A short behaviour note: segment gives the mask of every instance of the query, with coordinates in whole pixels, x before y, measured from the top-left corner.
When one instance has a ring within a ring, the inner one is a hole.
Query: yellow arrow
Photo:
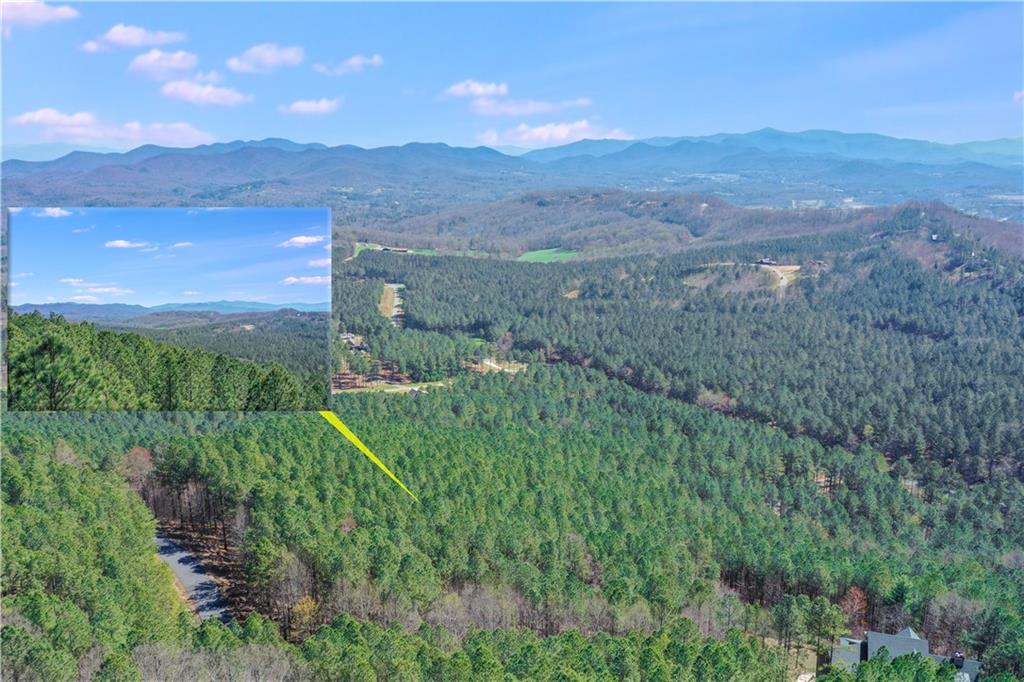
[[[418,502],[418,498],[401,482],[379,458],[366,446],[361,441],[341,420],[333,411],[320,411],[319,414],[343,435],[400,487],[416,501]]]

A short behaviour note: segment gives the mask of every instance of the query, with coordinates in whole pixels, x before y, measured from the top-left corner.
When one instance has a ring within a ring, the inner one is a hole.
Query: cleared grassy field
[[[522,254],[516,260],[524,262],[546,263],[567,261],[578,257],[578,252],[560,248],[555,248],[530,251]]]
[[[396,290],[392,287],[385,286],[382,292],[378,305],[378,310],[382,316],[389,318],[391,317],[396,297]]]

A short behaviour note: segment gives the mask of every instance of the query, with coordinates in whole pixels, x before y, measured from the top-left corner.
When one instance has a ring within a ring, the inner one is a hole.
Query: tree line
[[[110,323],[101,325],[113,330],[138,334],[164,343],[207,350],[264,364],[278,363],[298,375],[324,377],[329,371],[329,352],[330,314],[326,312],[303,312],[287,309],[264,313],[218,315],[214,313],[165,313],[158,316],[160,321],[156,323],[151,315],[138,319],[137,323]],[[142,326],[141,321],[159,326]]]
[[[154,341],[136,334],[102,330],[89,323],[71,323],[58,316],[47,317],[34,313],[25,315],[13,314],[9,317],[8,337],[9,369],[8,407],[13,410],[282,410],[315,409],[325,405],[327,393],[327,374],[298,376],[276,363],[262,364],[204,350]]]

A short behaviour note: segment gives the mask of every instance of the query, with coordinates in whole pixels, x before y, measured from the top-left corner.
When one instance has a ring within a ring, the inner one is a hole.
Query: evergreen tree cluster
[[[136,334],[102,330],[89,323],[70,323],[58,316],[47,317],[34,313],[25,315],[13,314],[9,317],[8,337],[9,379],[8,407],[13,410],[78,410],[218,410],[275,411],[323,408],[327,400],[327,374],[298,376],[276,363],[265,365],[209,351],[157,342]]]

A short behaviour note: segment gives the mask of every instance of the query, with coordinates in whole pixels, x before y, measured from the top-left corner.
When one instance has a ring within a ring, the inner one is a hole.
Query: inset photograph
[[[116,208],[25,207],[8,209],[8,275],[7,405],[11,411],[282,411],[324,409],[329,403],[331,241],[329,208]]]

